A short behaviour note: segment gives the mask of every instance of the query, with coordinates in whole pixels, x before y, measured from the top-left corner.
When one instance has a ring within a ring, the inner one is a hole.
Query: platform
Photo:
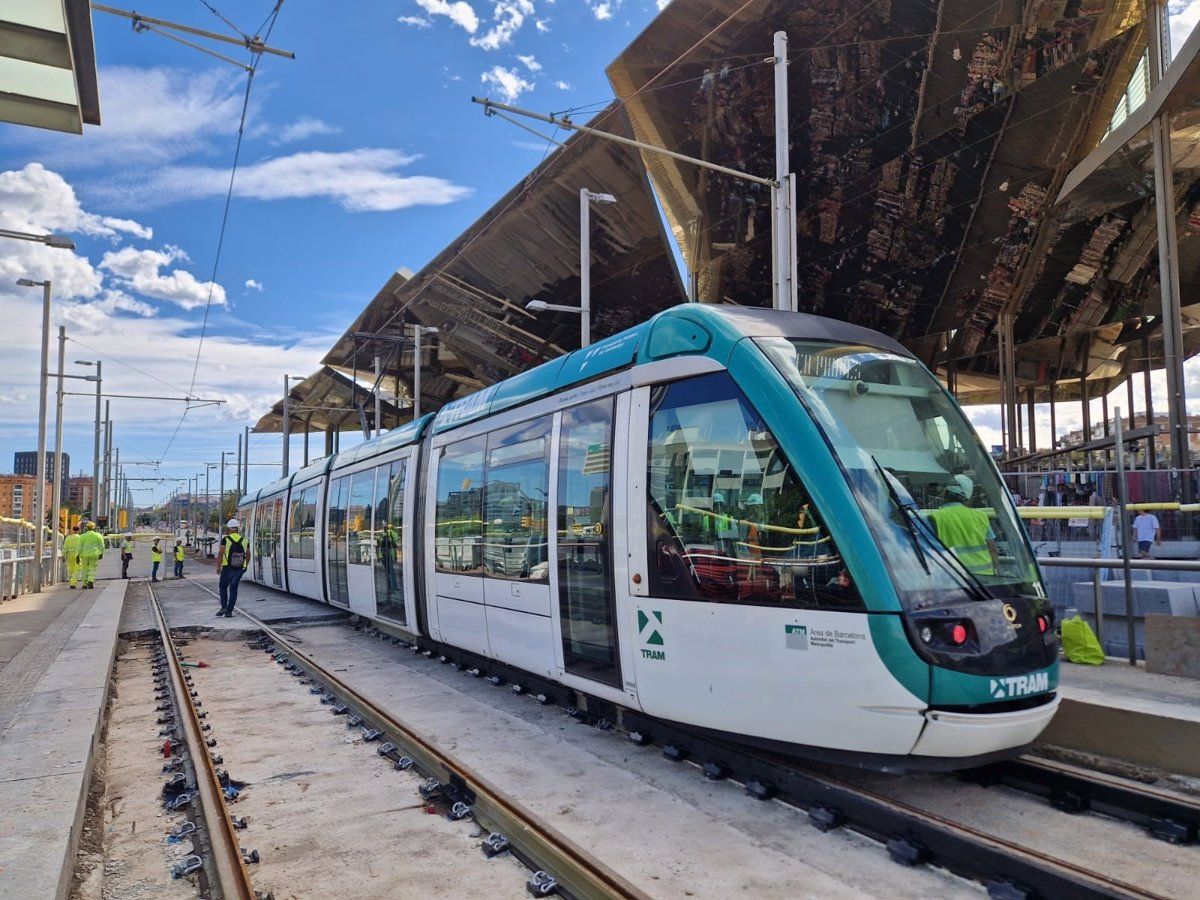
[[[0,897],[65,898],[70,885],[95,753],[98,746],[127,582],[117,580],[88,591],[72,590],[63,585],[0,604],[0,811]]]
[[[1125,660],[1109,657],[1103,666],[1096,667],[1062,662],[1059,688],[1063,699],[1058,712],[1040,742],[1073,750],[1105,756],[1182,775],[1200,778],[1200,680],[1148,673],[1143,665],[1131,666]]]

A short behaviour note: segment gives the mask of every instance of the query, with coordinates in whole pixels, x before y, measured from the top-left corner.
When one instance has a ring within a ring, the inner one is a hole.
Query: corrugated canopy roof
[[[364,419],[368,427],[373,427],[374,409],[374,396],[371,392],[372,382],[358,382],[328,366],[323,367],[292,387],[289,396],[289,432],[296,433],[332,429],[336,431],[362,431]],[[381,393],[381,413],[385,425],[394,424],[412,418],[406,403],[403,408],[397,405],[398,398],[388,392],[385,384]],[[255,433],[281,433],[283,421],[283,401],[282,399],[252,427]]]
[[[407,325],[417,322],[440,330],[422,339],[433,346],[422,383],[423,410],[429,411],[454,398],[523,371],[579,346],[579,321],[577,315],[528,312],[524,304],[534,299],[571,306],[580,303],[580,188],[613,194],[617,203],[591,206],[592,293],[592,340],[618,332],[684,299],[683,290],[641,161],[633,150],[612,142],[577,135],[570,138],[412,278],[392,277],[322,362],[346,371],[369,369],[376,353],[386,358],[385,370],[411,390],[411,345]],[[628,134],[624,118],[614,105],[592,120],[605,130]],[[499,120],[480,127],[511,128]]]

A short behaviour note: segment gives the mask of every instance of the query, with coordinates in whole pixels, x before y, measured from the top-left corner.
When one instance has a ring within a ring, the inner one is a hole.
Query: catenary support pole
[[[249,438],[250,430],[249,426],[244,426],[243,435],[243,445],[244,449],[243,460],[243,468],[240,481],[241,485],[239,494],[239,498],[248,492],[249,460]]]
[[[1137,650],[1135,630],[1133,596],[1130,557],[1131,526],[1128,517],[1125,477],[1123,437],[1119,407],[1116,411],[1116,427],[1115,438],[1117,450],[1117,493],[1120,518],[1122,559],[1123,567],[1128,649],[1128,657],[1130,665],[1137,665]]]
[[[222,451],[221,456],[219,486],[218,525],[219,532],[223,529],[226,519],[224,511],[225,489],[225,470],[226,466],[225,462],[227,451]]]
[[[39,415],[37,449],[34,553],[35,559],[33,592],[41,591],[43,584],[43,562],[46,516],[46,443],[49,342],[51,299],[51,282],[47,280],[41,283],[43,288],[43,304],[40,377],[39,382]]]
[[[101,494],[101,465],[102,461],[101,442],[101,432],[102,422],[101,418],[102,392],[102,363],[98,358],[95,363],[97,380],[96,385],[94,437],[93,480],[91,502],[91,519],[95,520],[100,513],[99,508],[99,498]]]
[[[237,464],[237,474],[235,479],[236,487],[236,492],[240,498],[243,494],[241,479],[243,467],[243,436],[240,432],[237,437],[237,452],[236,456]]]
[[[580,271],[581,275],[580,290],[580,348],[587,348],[590,344],[590,325],[591,259],[590,236],[590,211],[591,191],[586,188],[580,188]]]
[[[418,322],[413,326],[414,332],[414,356],[413,363],[414,369],[413,386],[413,416],[414,420],[421,418],[421,376],[422,364],[421,337],[424,327]]]
[[[796,252],[795,217],[793,200],[795,187],[790,165],[790,131],[788,85],[788,39],[785,31],[777,31],[773,37],[775,155],[775,184],[771,189],[773,220],[773,308],[794,311],[798,308],[795,275]]]
[[[284,393],[282,411],[282,470],[281,477],[286,477],[289,472],[289,459],[290,437],[289,431],[290,421],[289,394],[290,376],[284,375]]]
[[[54,585],[58,580],[58,550],[62,537],[60,530],[61,499],[63,480],[62,459],[63,411],[63,368],[65,364],[65,355],[66,333],[65,327],[59,325],[58,334],[58,355],[55,430],[54,469],[52,495],[51,528],[52,541],[50,552],[49,582]]]
[[[381,422],[382,410],[381,396],[382,376],[382,359],[378,354],[374,358],[374,370],[375,380],[373,393],[374,395],[374,411],[373,434],[377,438],[382,432]],[[307,442],[307,430],[305,436],[305,442]]]

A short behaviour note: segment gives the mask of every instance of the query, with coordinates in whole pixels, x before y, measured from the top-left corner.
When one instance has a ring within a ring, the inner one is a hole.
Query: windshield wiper
[[[914,512],[909,506],[903,503],[887,472],[873,455],[870,456],[901,516],[911,541],[926,574],[931,576],[931,573],[925,553],[921,546],[919,537],[911,519]]]
[[[946,552],[935,557],[943,566],[947,566],[946,556],[953,560],[954,568],[965,580],[964,585],[977,601],[991,600],[995,597],[980,580],[937,535],[930,525],[917,511],[915,503],[905,505],[891,480],[896,477],[883,468],[873,454],[871,458],[884,482],[893,501],[901,512],[904,522],[924,568],[927,574],[931,574],[918,534],[918,529],[922,530],[932,545],[942,547]]]

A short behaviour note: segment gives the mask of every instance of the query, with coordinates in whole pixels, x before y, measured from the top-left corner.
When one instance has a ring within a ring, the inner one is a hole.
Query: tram
[[[883,334],[834,320],[779,311],[691,304],[672,308],[635,327],[442,407],[440,411],[311,465],[239,501],[239,516],[251,540],[250,579],[364,616],[436,650],[502,664],[605,702],[744,743],[802,756],[891,769],[955,769],[1015,754],[1037,737],[1057,710],[1058,645],[1050,603],[1022,526],[995,466],[954,400],[911,353]],[[954,546],[937,518],[951,504],[984,522],[974,547]]]

